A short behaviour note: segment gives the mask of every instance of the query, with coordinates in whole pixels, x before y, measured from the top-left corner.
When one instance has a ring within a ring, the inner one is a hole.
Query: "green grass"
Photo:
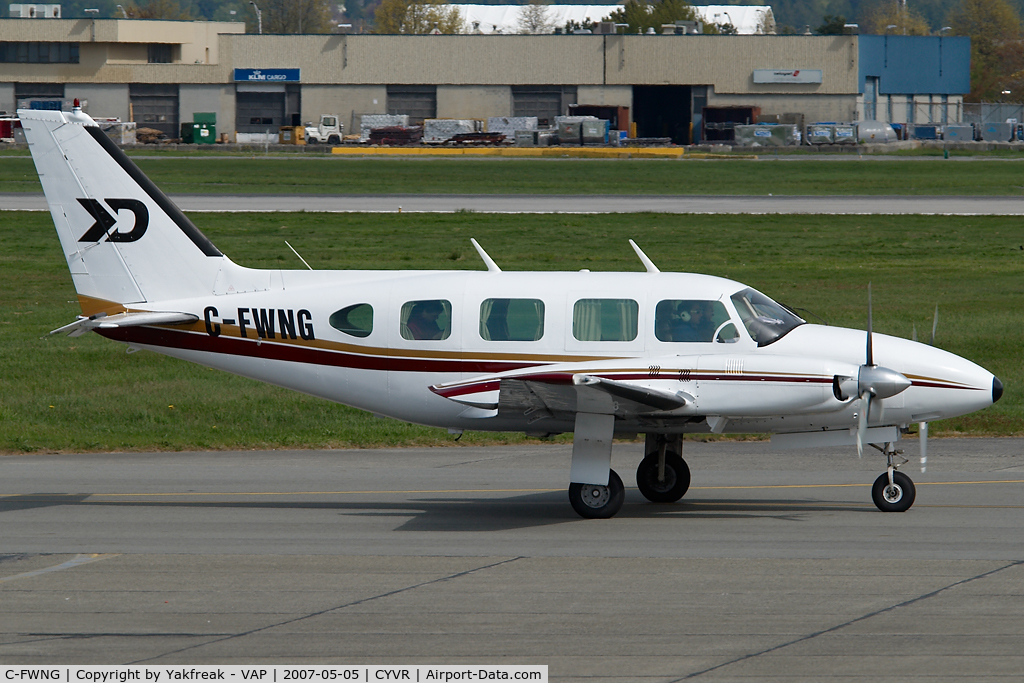
[[[270,194],[386,194],[390,193],[688,195],[748,194],[765,195],[1024,195],[1024,166],[1005,160],[876,159],[814,160],[810,159],[718,160],[405,159],[293,158],[277,157],[229,158],[197,157],[136,158],[141,169],[168,194],[213,193]],[[11,156],[0,163],[0,192],[42,192],[31,159]]]
[[[315,268],[482,269],[468,239],[475,236],[505,270],[642,270],[626,240],[633,237],[663,270],[696,271],[738,279],[792,306],[807,308],[835,325],[864,327],[867,283],[873,282],[875,327],[879,332],[909,337],[912,325],[925,335],[936,303],[940,304],[939,346],[979,363],[1002,378],[1007,390],[1001,402],[981,413],[933,424],[932,434],[1024,435],[1024,238],[1017,217],[883,217],[622,215],[344,214],[197,214],[192,218],[221,249],[239,263],[252,267],[301,268],[283,242],[287,238]],[[365,413],[147,352],[126,355],[123,346],[92,335],[75,338],[45,336],[48,331],[73,320],[79,310],[53,227],[46,213],[3,213],[0,228],[0,452],[189,449],[312,448],[452,443],[446,432],[373,417]],[[515,443],[525,440],[521,435],[467,434],[460,443]]]

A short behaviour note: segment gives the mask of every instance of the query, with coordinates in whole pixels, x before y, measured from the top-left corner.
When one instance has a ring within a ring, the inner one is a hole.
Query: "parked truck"
[[[340,121],[338,115],[325,115],[320,116],[319,126],[307,125],[305,128],[305,136],[306,144],[340,144],[343,136],[343,125]]]

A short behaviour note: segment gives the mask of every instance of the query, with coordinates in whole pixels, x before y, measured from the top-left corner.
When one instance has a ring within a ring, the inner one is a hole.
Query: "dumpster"
[[[211,123],[192,123],[192,141],[196,144],[214,144],[216,141],[216,135],[215,124]]]
[[[282,126],[279,130],[279,144],[284,144],[305,145],[305,131],[303,126]]]

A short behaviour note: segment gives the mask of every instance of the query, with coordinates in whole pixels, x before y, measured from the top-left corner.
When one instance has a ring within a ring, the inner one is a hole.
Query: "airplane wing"
[[[541,371],[517,376],[489,376],[466,381],[435,385],[430,388],[434,393],[476,410],[466,414],[484,417],[514,411],[536,419],[556,417],[571,418],[577,412],[613,413],[621,417],[674,411],[693,403],[695,398],[684,392],[672,392],[644,385],[638,382],[583,373]]]
[[[178,312],[154,312],[141,311],[137,312],[125,312],[112,315],[99,314],[87,317],[79,316],[77,320],[69,324],[53,330],[49,334],[65,333],[70,337],[80,336],[93,329],[109,329],[153,325],[183,324],[197,322],[200,318],[193,314]]]

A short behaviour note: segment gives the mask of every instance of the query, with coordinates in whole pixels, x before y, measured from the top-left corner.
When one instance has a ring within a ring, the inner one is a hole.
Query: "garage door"
[[[162,131],[168,138],[175,138],[179,137],[178,119],[179,97],[177,84],[130,84],[129,94],[133,117],[139,128],[150,128]]]
[[[400,86],[387,86],[387,108],[389,114],[408,114],[411,125],[421,125],[425,119],[436,118],[436,86]]]

